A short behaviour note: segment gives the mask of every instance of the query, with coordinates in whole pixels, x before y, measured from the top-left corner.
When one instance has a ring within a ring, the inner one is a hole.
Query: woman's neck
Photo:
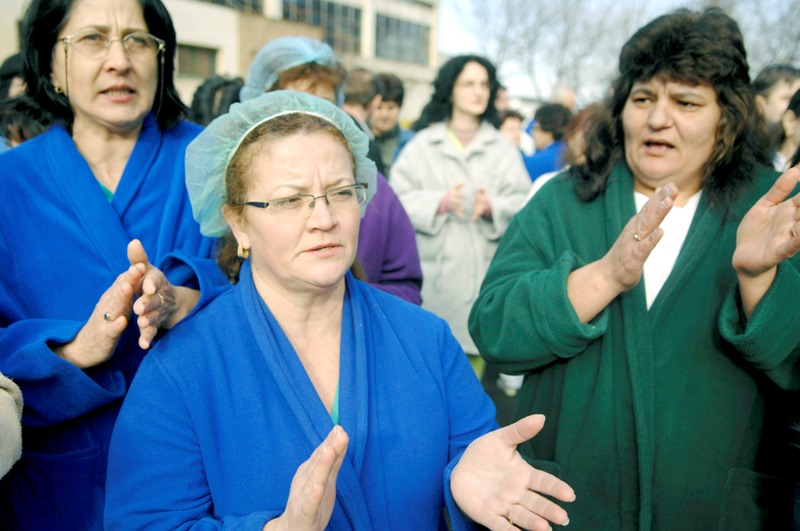
[[[282,290],[274,290],[268,285],[259,282],[254,275],[257,290],[275,318],[291,344],[321,400],[330,414],[333,408],[339,377],[341,334],[345,284],[343,279],[340,285],[327,292],[315,293],[300,293]]]
[[[285,331],[293,331],[292,335],[296,335],[301,343],[314,336],[313,330],[332,329],[340,327],[345,288],[345,279],[329,289],[301,291],[282,286],[275,287],[272,282],[266,282],[259,276],[257,271],[253,271],[253,278],[256,290],[267,305],[277,321]]]
[[[73,126],[72,136],[77,148],[89,165],[96,179],[113,193],[116,189],[141,132],[141,125],[129,131],[117,133],[101,127],[86,127],[77,122]]]
[[[464,148],[472,141],[480,127],[480,121],[476,116],[468,115],[462,113],[458,114],[454,113],[447,125],[459,141]]]
[[[454,109],[447,125],[455,132],[466,132],[470,131],[474,133],[479,129],[481,122],[480,117],[455,110]]]

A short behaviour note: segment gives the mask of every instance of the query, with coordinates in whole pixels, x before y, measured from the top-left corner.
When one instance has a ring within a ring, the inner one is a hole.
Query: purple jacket
[[[359,235],[357,257],[367,276],[367,280],[371,285],[418,305],[421,303],[422,272],[416,242],[414,229],[396,194],[389,185],[384,176],[378,173],[377,191],[369,205],[362,221]]]

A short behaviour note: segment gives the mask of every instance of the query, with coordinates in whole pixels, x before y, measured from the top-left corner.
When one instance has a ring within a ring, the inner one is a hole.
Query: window
[[[217,50],[203,47],[184,45],[178,44],[177,69],[178,74],[205,78],[216,73],[216,58]]]
[[[324,28],[325,32],[325,40],[336,52],[341,52],[359,54],[361,43],[361,9],[324,0],[283,0],[283,19],[297,22],[301,22]]]
[[[375,55],[382,58],[415,63],[423,65],[428,65],[429,49],[429,28],[425,26],[381,15],[377,15],[375,40],[376,46]]]
[[[229,7],[243,11],[247,11],[260,13],[263,12],[263,0],[200,0],[206,2]]]

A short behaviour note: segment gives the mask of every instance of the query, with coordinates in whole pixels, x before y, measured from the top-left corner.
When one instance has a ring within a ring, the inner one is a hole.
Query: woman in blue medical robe
[[[28,94],[59,117],[59,122],[47,132],[0,156],[0,355],[0,370],[22,388],[25,404],[23,420],[23,457],[0,483],[0,529],[101,529],[108,444],[118,409],[145,351],[159,329],[170,327],[191,309],[198,297],[197,272],[185,264],[212,264],[214,240],[201,236],[185,191],[183,153],[200,128],[178,120],[184,109],[177,96],[172,77],[175,34],[168,14],[160,0],[49,0],[31,2],[21,31]],[[201,276],[206,280],[223,278],[210,272]]]
[[[144,361],[118,418],[109,455],[106,525],[110,529],[162,528],[167,529],[446,529],[445,507],[454,529],[469,529],[478,523],[494,529],[531,528],[567,522],[567,512],[543,495],[567,502],[575,498],[571,488],[553,476],[532,468],[517,454],[516,445],[533,437],[544,424],[541,416],[529,416],[513,426],[495,430],[494,409],[444,320],[355,279],[349,271],[356,256],[359,222],[375,186],[375,165],[366,158],[367,139],[350,118],[333,104],[302,92],[276,91],[232,107],[228,114],[215,120],[187,149],[187,182],[194,211],[204,234],[218,236],[233,231],[232,248],[222,248],[220,261],[230,278],[238,276],[238,283],[170,332]]]

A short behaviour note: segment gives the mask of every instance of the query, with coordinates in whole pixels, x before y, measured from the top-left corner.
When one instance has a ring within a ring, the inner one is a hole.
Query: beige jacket
[[[23,400],[19,387],[12,381],[0,373],[0,477],[4,476],[21,456],[22,447],[21,426],[21,420],[23,408]]]
[[[491,125],[485,122],[463,152],[459,151],[450,139],[443,124],[435,124],[416,134],[403,149],[392,168],[391,184],[399,197],[414,226],[423,273],[422,306],[446,320],[463,349],[470,355],[478,352],[467,330],[467,319],[499,241],[512,218],[522,206],[531,185],[519,151],[510,141]],[[466,219],[462,220],[453,214],[438,214],[439,206],[446,192],[459,183],[464,183]],[[481,188],[485,189],[491,201],[492,218],[469,221],[474,194]]]

